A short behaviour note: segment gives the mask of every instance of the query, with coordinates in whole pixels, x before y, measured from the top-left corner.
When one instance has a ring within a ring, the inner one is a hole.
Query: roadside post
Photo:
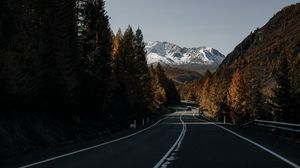
[[[224,119],[223,120],[224,124],[226,124],[226,113],[223,109],[223,115]]]
[[[134,129],[136,129],[136,120],[134,120]]]

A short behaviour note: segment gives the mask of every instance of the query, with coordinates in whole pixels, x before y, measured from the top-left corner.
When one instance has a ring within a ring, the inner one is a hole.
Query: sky
[[[162,41],[167,41],[185,47],[196,47],[205,46],[214,48],[226,55],[232,51],[236,45],[240,43],[244,38],[257,28],[262,27],[275,14],[285,6],[295,3],[300,2],[296,0],[106,0],[106,8],[107,12],[110,17],[110,24],[115,33],[120,27],[123,31],[130,25],[135,29],[139,27],[143,32],[145,42]]]

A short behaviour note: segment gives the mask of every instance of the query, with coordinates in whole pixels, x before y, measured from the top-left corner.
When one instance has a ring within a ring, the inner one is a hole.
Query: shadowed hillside
[[[169,66],[165,66],[162,68],[164,68],[166,75],[170,78],[176,83],[177,83],[181,84],[185,82],[189,82],[194,80],[198,80],[202,78],[203,76],[203,75],[194,71],[181,69],[180,68],[176,68]]]
[[[251,33],[229,54],[215,73],[211,74],[206,74],[205,78],[191,86],[186,86],[194,91],[197,95],[197,99],[202,107],[208,110],[208,115],[217,118],[222,117],[221,111],[227,111],[227,114],[231,119],[241,123],[254,118],[264,118],[294,122],[300,122],[299,112],[295,110],[299,107],[300,71],[300,4],[298,3],[284,8],[272,18],[267,24]],[[283,99],[288,99],[288,105],[282,103]]]

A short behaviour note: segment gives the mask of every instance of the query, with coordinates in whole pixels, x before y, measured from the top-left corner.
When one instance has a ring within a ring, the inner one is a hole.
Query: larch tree
[[[120,47],[122,38],[123,34],[122,36],[122,30],[121,32],[120,28],[114,37],[113,40],[112,53],[112,57],[114,61],[117,60],[120,55]]]
[[[166,94],[164,89],[161,85],[158,78],[156,70],[153,66],[154,65],[151,65],[149,70],[150,72],[152,91],[154,95],[154,106],[155,104],[156,108],[160,108],[163,104],[166,104]]]
[[[240,122],[239,119],[244,117],[242,117],[242,116],[244,112],[242,112],[244,103],[245,103],[243,99],[243,87],[244,87],[240,70],[239,69],[235,71],[232,76],[231,82],[228,89],[227,100],[228,107],[230,108],[231,116],[235,121]]]

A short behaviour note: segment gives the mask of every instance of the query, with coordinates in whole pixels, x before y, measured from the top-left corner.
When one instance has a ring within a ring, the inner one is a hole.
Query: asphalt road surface
[[[218,124],[209,122],[199,116],[196,110],[187,112],[185,107],[177,108],[177,112],[171,114],[146,129],[125,137],[80,150],[46,159],[38,162],[28,163],[22,167],[47,168],[94,168],[157,168],[161,167],[166,168],[260,168],[267,168],[265,167],[280,168],[299,167],[299,165],[265,147],[230,130]]]

